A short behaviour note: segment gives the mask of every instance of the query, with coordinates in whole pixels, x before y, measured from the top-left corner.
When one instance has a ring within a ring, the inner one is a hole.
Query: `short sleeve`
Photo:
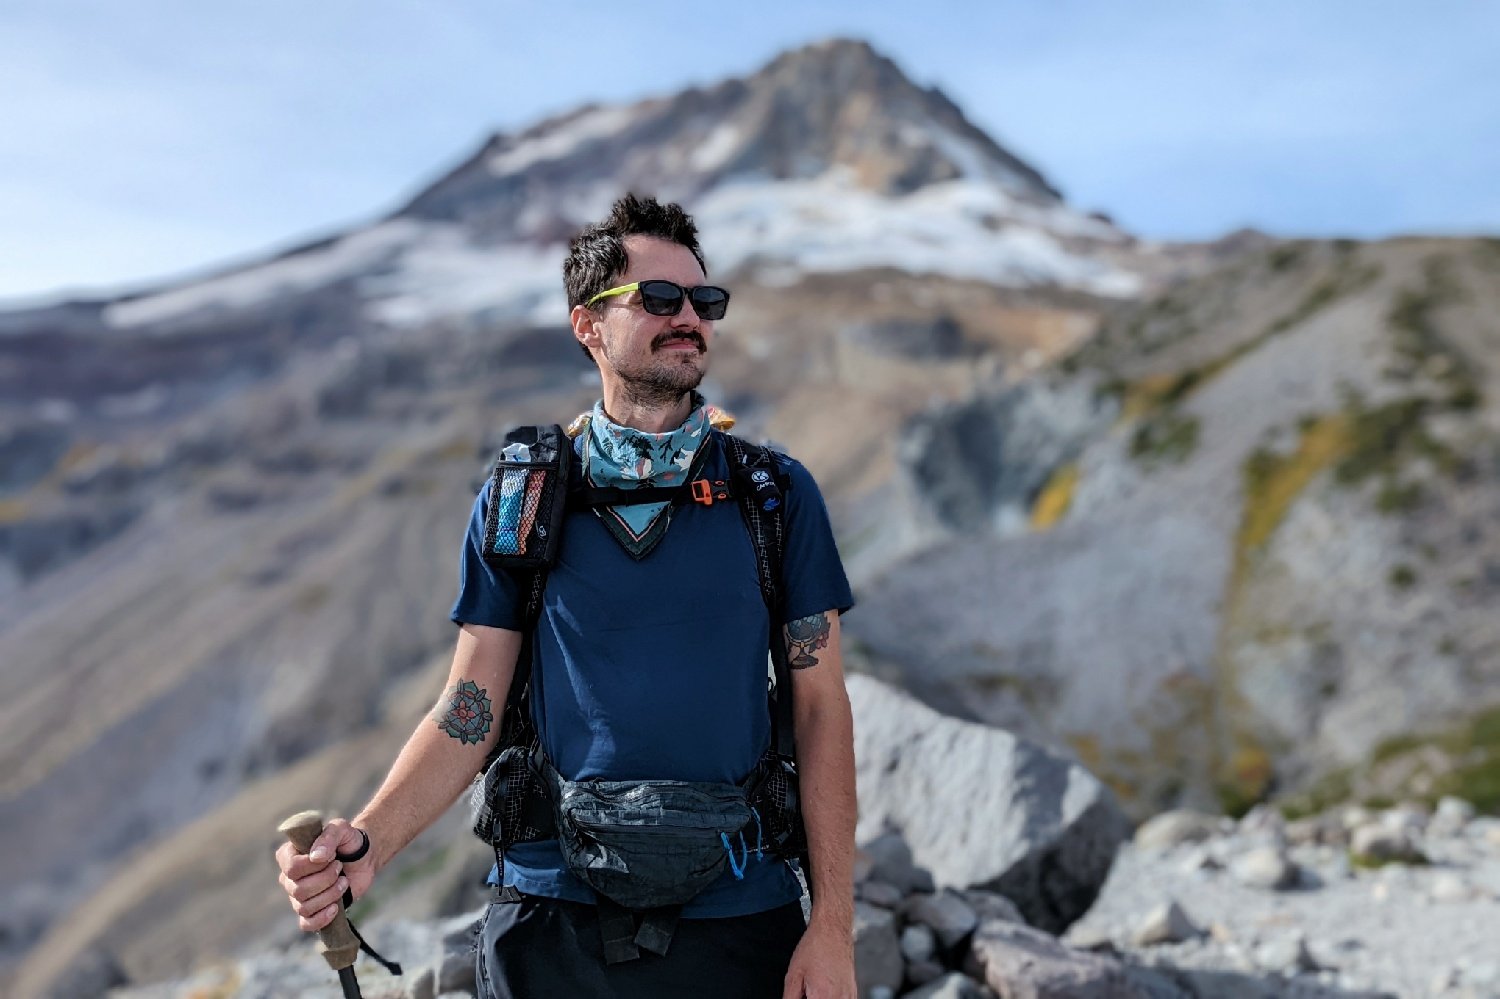
[[[524,613],[524,590],[519,580],[510,572],[493,568],[483,558],[483,549],[489,490],[487,481],[477,496],[473,505],[461,555],[458,595],[449,617],[457,624],[467,623],[512,630],[522,630]]]
[[[783,456],[778,456],[792,483],[786,497],[786,521],[787,543],[783,572],[786,595],[786,619],[791,621],[832,610],[841,614],[853,606],[854,600],[835,541],[827,509],[815,480],[801,463]]]

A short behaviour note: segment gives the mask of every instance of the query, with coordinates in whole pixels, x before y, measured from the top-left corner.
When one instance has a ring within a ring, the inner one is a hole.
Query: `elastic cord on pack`
[[[743,880],[749,853],[742,832],[739,836],[741,848],[741,858],[736,861],[733,849],[726,833],[721,832],[720,837],[724,847],[733,873],[736,880]]]

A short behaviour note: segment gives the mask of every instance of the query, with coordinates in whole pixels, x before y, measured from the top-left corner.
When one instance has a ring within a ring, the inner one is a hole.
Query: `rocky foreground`
[[[851,676],[861,808],[860,849],[856,865],[856,960],[862,999],[1114,999],[1259,999],[1263,997],[1500,997],[1500,818],[1481,817],[1463,800],[1445,797],[1434,810],[1410,803],[1380,812],[1348,806],[1292,822],[1263,807],[1238,820],[1181,811],[1158,814],[1132,834],[1107,789],[1077,764],[1003,731],[939,715],[876,680]],[[338,997],[340,988],[309,940],[210,967],[184,982],[130,988],[106,957],[78,963],[51,994],[58,996],[110,995],[118,999],[268,999],[285,996]],[[439,922],[375,921],[363,928],[376,949],[406,966],[398,979],[364,958],[357,965],[365,997],[412,999],[472,995],[478,910]]]
[[[1433,813],[1413,804],[1378,813],[1354,807],[1291,823],[1266,810],[1236,821],[1184,812],[1171,812],[1147,822],[1120,852],[1096,905],[1060,937],[1028,925],[1014,904],[994,891],[937,889],[898,836],[888,834],[864,845],[857,869],[857,957],[862,997],[937,999],[1074,999],[1201,997],[1500,997],[1500,818],[1477,817],[1463,801],[1446,798]],[[390,923],[368,927],[373,944],[407,966],[399,980],[362,957],[358,967],[364,994],[372,999],[473,996],[473,939],[480,911],[437,923]],[[181,983],[109,991],[115,999],[340,996],[337,984],[308,941],[290,949],[219,966]]]

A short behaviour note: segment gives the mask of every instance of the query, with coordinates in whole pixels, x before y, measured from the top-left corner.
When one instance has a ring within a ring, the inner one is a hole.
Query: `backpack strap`
[[[735,493],[755,551],[759,584],[770,616],[770,633],[768,641],[775,679],[774,703],[771,716],[772,742],[778,754],[788,759],[795,759],[791,674],[784,638],[784,589],[782,573],[786,546],[786,528],[781,491],[791,485],[771,449],[721,432]],[[775,487],[774,492],[767,488],[768,483]]]

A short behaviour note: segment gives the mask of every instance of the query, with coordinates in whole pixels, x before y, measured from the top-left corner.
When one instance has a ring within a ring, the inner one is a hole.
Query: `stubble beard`
[[[625,396],[633,405],[655,409],[671,407],[699,387],[707,371],[707,354],[700,350],[697,355],[680,355],[653,348],[650,355],[639,364],[620,366],[606,352],[606,359],[610,361],[620,379]]]

